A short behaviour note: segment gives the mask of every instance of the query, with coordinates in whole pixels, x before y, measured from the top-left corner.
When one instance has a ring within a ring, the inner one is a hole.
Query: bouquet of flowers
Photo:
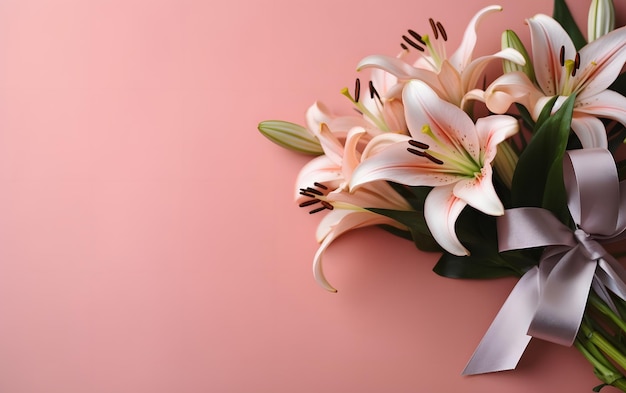
[[[459,47],[450,56],[446,50],[447,33],[442,23],[431,19],[422,33],[410,30],[403,36],[398,56],[371,55],[361,60],[356,69],[371,71],[368,84],[357,79],[354,88],[341,91],[357,112],[351,116],[338,116],[318,101],[306,111],[306,126],[280,121],[263,121],[258,126],[262,134],[285,148],[316,156],[302,168],[296,182],[295,201],[311,213],[325,213],[315,234],[320,245],[313,259],[314,278],[325,290],[336,291],[323,274],[322,255],[333,240],[350,230],[375,225],[414,242],[419,250],[442,253],[433,271],[449,278],[492,278],[510,275],[521,277],[466,366],[464,375],[514,369],[532,337],[575,347],[588,359],[601,383],[595,390],[609,384],[626,392],[626,270],[618,261],[626,246],[626,160],[619,158],[626,138],[626,76],[622,73],[626,59],[626,27],[615,28],[612,0],[593,0],[590,8],[587,39],[575,23],[564,0],[555,0],[553,16],[540,14],[527,19],[531,40],[529,51],[513,30],[503,32],[500,52],[473,59],[479,23],[502,9],[498,6],[485,7],[470,20]],[[504,72],[489,84],[483,78],[487,64],[500,60]]]

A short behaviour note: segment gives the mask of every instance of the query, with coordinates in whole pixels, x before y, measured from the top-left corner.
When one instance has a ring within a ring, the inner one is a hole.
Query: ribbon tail
[[[597,265],[596,261],[590,261],[577,247],[571,250],[563,257],[559,263],[550,273],[541,290],[541,296],[528,332],[531,336],[566,346],[571,346],[574,341],[582,319],[590,289]]]
[[[539,269],[535,266],[525,274],[516,285],[500,310],[463,371],[462,375],[470,375],[515,369],[531,338],[527,333],[539,300],[540,285],[539,280]]]
[[[618,315],[620,314],[611,297],[608,291],[606,286],[602,283],[601,279],[595,276],[592,283],[592,288],[593,290],[601,300],[605,302],[612,311]]]
[[[614,293],[624,300],[626,300],[626,271],[616,259],[610,255],[606,255],[598,261],[598,265],[601,269],[598,269],[596,274],[602,283]]]

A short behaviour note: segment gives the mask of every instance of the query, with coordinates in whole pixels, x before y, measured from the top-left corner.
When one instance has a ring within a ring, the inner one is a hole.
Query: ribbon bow
[[[583,316],[590,288],[594,289],[601,298],[614,308],[607,289],[626,300],[626,270],[603,248],[602,244],[616,241],[626,237],[626,182],[619,182],[614,160],[610,152],[604,149],[584,149],[565,152],[563,166],[563,175],[570,213],[576,226],[575,231],[563,224],[548,210],[531,207],[508,209],[497,221],[500,251],[538,247],[546,247],[537,266],[528,271],[515,286],[465,368],[464,375],[514,369],[532,337],[536,337],[559,344],[570,346],[574,341]]]

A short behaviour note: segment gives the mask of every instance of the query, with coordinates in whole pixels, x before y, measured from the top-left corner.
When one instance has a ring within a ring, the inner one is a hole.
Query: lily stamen
[[[435,39],[439,39],[438,38],[439,33],[437,27],[433,18],[429,18],[429,22],[431,26],[431,28],[434,34]]]
[[[438,21],[439,22],[436,22],[437,29],[438,29],[444,41],[447,41],[447,34],[442,24]]]
[[[412,146],[417,147],[424,150],[429,149],[430,146],[428,144],[414,140],[409,140],[408,143]]]
[[[355,94],[354,92],[355,99],[354,97],[355,102],[358,102],[360,97],[360,79],[358,78],[356,78],[355,85]]]
[[[374,86],[372,81],[369,81],[370,98],[373,99],[376,97],[380,103],[382,106],[383,104],[381,98]]]
[[[332,211],[335,207],[328,201],[324,200],[326,196],[324,192],[312,187],[307,187],[305,188],[300,188],[300,195],[306,196],[312,199],[299,203],[298,207],[306,207],[321,203],[322,206],[309,211],[309,214],[313,214],[327,209]],[[323,184],[318,182],[313,182],[314,186],[323,190],[327,191],[329,188]]]
[[[390,131],[388,126],[383,119],[373,114],[363,103],[358,101],[358,98],[360,98],[360,80],[357,79],[358,83],[356,83],[355,90],[355,94],[356,98],[353,98],[349,91],[349,89],[345,87],[341,90],[341,94],[348,98],[356,107],[355,109],[358,113],[371,119],[378,128],[383,131]]]
[[[426,44],[423,40],[421,35],[420,35],[416,32],[410,29],[408,31],[411,36],[417,40],[420,44],[425,46]]]
[[[328,202],[326,201],[321,201],[322,206],[325,206],[323,207],[329,210],[333,210],[334,208],[334,206]]]
[[[401,35],[403,40],[414,48],[422,52],[426,51],[425,50],[425,49],[416,43],[411,40],[410,38],[405,35]]]
[[[565,47],[561,45],[560,54],[559,60],[560,58],[560,63],[561,67],[564,67],[565,63]]]
[[[322,211],[326,209],[327,208],[323,206],[321,207],[320,207],[310,211],[309,214],[314,214],[318,212]]]
[[[407,151],[420,157],[422,157],[426,158],[432,162],[439,165],[443,165],[445,163],[444,162],[434,157],[428,153],[424,151],[417,150],[412,148],[407,148]]]
[[[310,200],[303,202],[298,205],[300,207],[305,207],[310,206],[314,204],[316,204],[322,202],[318,199],[313,199],[311,200]]]

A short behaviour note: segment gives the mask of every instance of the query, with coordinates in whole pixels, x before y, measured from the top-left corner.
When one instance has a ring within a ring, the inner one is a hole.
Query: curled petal
[[[516,64],[523,65],[525,64],[525,60],[522,54],[516,50],[511,48],[506,48],[492,55],[484,56],[474,59],[465,69],[462,74],[462,85],[463,91],[469,91],[474,88],[475,88],[487,65],[493,60],[497,59],[510,61]]]
[[[455,222],[467,203],[453,194],[453,185],[448,186],[433,188],[427,196],[424,205],[424,213],[426,222],[433,237],[439,245],[451,254],[460,256],[469,255],[469,251],[462,245],[457,236],[455,230]]]
[[[396,143],[401,142],[407,142],[411,138],[406,135],[393,133],[385,133],[379,135],[375,137],[368,143],[363,152],[362,157],[363,161],[377,154],[389,146]]]
[[[518,121],[513,117],[505,115],[491,115],[477,120],[476,127],[481,146],[483,146],[483,165],[489,165],[494,158],[497,152],[497,145],[517,133],[519,129]]]
[[[322,123],[318,135],[319,140],[322,148],[327,157],[332,161],[338,166],[341,166],[343,153],[344,148],[342,144],[325,123]]]
[[[542,92],[538,90],[525,73],[517,71],[505,74],[496,79],[487,89],[484,94],[485,103],[490,111],[501,114],[506,112],[513,103],[518,103],[524,106],[530,111],[534,108],[538,99],[544,96]]]
[[[444,90],[439,81],[438,76],[435,72],[414,67],[398,58],[381,55],[372,55],[361,60],[357,66],[357,71],[369,68],[377,68],[383,70],[396,76],[399,80],[404,81],[416,79],[422,80],[439,93],[443,93]]]
[[[345,181],[346,180],[350,179],[353,171],[361,161],[361,154],[357,150],[357,146],[360,139],[366,132],[365,128],[359,127],[353,127],[349,132],[345,143],[344,154],[343,152],[342,170]]]
[[[571,126],[573,131],[580,141],[583,148],[608,148],[608,141],[604,125],[601,120],[593,116],[585,115],[577,115],[572,119]]]
[[[466,66],[470,63],[477,39],[477,34],[476,30],[483,17],[489,13],[501,11],[503,7],[495,5],[482,8],[472,19],[468,24],[463,36],[463,39],[459,47],[450,58],[452,65],[458,70],[464,70]]]
[[[319,134],[320,128],[322,124],[328,124],[334,116],[332,115],[330,111],[322,102],[317,101],[309,107],[307,111],[305,116],[308,129],[312,131],[317,137]]]
[[[316,280],[320,286],[329,291],[334,292],[338,292],[328,281],[323,273],[322,264],[322,256],[324,252],[334,240],[343,234],[351,230],[368,226],[387,224],[403,229],[407,229],[403,226],[390,218],[369,211],[361,210],[357,211],[351,210],[333,210],[326,215],[320,224],[321,230],[318,230],[318,240],[320,239],[319,235],[323,235],[320,245],[314,257],[313,268],[313,273]]]
[[[337,188],[344,180],[341,168],[326,156],[322,155],[313,159],[303,166],[298,175],[296,183],[295,197],[296,201],[300,201],[304,198],[300,193],[300,188],[305,188],[310,187],[316,182],[322,183],[331,189]]]

